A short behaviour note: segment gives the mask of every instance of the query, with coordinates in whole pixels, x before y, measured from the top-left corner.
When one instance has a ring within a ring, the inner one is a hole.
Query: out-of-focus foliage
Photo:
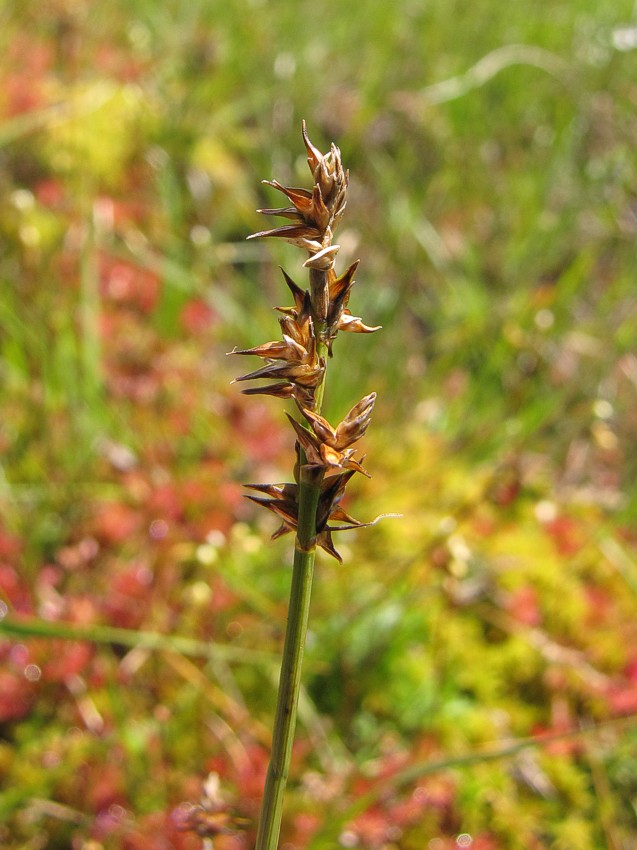
[[[241,482],[289,478],[292,440],[275,404],[240,396],[224,353],[275,333],[272,305],[286,302],[277,264],[294,265],[296,253],[243,241],[259,224],[254,208],[271,204],[259,178],[304,182],[301,117],[320,146],[336,140],[351,171],[351,197],[341,234],[343,263],[362,257],[351,305],[385,330],[370,338],[339,338],[329,372],[327,414],[338,420],[356,397],[378,390],[374,423],[365,442],[373,480],[362,490],[355,514],[403,513],[340,544],[346,566],[321,561],[317,572],[299,732],[284,826],[285,847],[510,850],[629,850],[636,841],[637,583],[637,299],[635,295],[637,35],[633,4],[452,2],[264,3],[8,0],[0,13],[0,615],[24,629],[0,642],[0,844],[8,850],[195,850],[202,840],[181,829],[208,773],[216,773],[238,829],[214,842],[222,850],[251,848],[267,757],[289,578],[289,541],[266,542],[271,528],[241,496]],[[151,631],[208,642],[206,659],[175,641],[151,648],[142,636]],[[118,641],[106,626],[131,630]]]

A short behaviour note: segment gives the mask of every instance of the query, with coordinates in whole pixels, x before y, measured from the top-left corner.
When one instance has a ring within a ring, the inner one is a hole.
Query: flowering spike
[[[317,544],[340,562],[343,562],[333,544],[332,532],[364,527],[375,524],[384,516],[393,515],[383,515],[368,523],[361,522],[352,517],[341,508],[339,503],[344,493],[346,484],[355,471],[349,470],[342,473],[324,478],[320,486],[320,494],[316,520]],[[250,484],[243,486],[265,494],[269,497],[246,495],[248,499],[274,513],[283,522],[271,537],[275,539],[298,528],[298,496],[299,488],[297,484],[283,483],[285,484],[265,485]],[[329,525],[330,520],[346,525]]]
[[[304,290],[283,270],[283,276],[294,301],[291,307],[277,307],[282,338],[230,353],[257,356],[266,361],[260,368],[234,379],[238,382],[266,380],[266,385],[242,390],[247,394],[262,394],[295,401],[307,424],[287,414],[295,434],[295,458],[292,483],[247,485],[253,492],[245,497],[275,515],[280,521],[272,539],[295,532],[291,601],[276,717],[271,766],[267,774],[255,850],[274,850],[280,831],[282,793],[289,766],[300,679],[299,668],[307,621],[312,571],[317,546],[342,563],[333,541],[332,533],[373,524],[359,522],[340,507],[348,481],[357,473],[370,477],[353,445],[367,432],[376,395],[371,392],[354,405],[335,428],[321,413],[327,356],[332,354],[332,344],[340,330],[369,333],[379,329],[367,326],[347,309],[359,260],[354,261],[339,277],[334,268],[339,248],[332,238],[346,206],[350,173],[343,168],[340,149],[333,143],[325,154],[312,144],[303,121],[302,134],[312,178],[311,188],[286,187],[274,179],[263,182],[286,197],[288,205],[259,209],[259,213],[288,220],[279,226],[254,233],[247,238],[280,238],[306,251],[304,267],[308,269],[309,286]]]

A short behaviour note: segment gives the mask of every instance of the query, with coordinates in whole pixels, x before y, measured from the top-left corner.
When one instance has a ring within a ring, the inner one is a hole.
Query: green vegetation
[[[113,2],[8,0],[0,8],[0,624],[0,844],[10,850],[197,850],[203,839],[182,828],[195,812],[231,830],[215,839],[215,850],[252,849],[267,760],[291,570],[288,541],[267,541],[276,524],[242,497],[242,481],[287,481],[292,438],[275,399],[245,399],[230,382],[238,370],[224,353],[272,338],[272,304],[288,303],[277,265],[294,266],[294,248],[244,241],[263,225],[254,210],[272,203],[261,176],[306,186],[306,157],[296,155],[302,117],[320,149],[335,140],[352,175],[339,259],[343,267],[362,256],[351,310],[384,330],[364,339],[342,335],[322,410],[330,421],[341,421],[354,399],[376,390],[374,426],[361,444],[373,459],[371,482],[352,482],[348,504],[361,519],[395,510],[404,516],[339,540],[344,566],[318,554],[297,734],[281,846],[327,850],[338,846],[382,850],[629,850],[635,843],[637,728],[637,299],[635,295],[637,28],[632,3],[397,2],[323,3]],[[207,775],[218,774],[224,809],[196,810]]]

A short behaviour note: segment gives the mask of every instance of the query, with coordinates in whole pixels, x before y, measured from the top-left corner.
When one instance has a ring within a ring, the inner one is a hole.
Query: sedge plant
[[[361,318],[353,316],[347,307],[359,260],[338,275],[334,267],[339,248],[332,239],[346,207],[349,173],[343,168],[340,151],[333,143],[325,155],[310,142],[304,122],[302,133],[313,183],[312,189],[285,187],[275,180],[263,182],[284,194],[287,206],[259,210],[263,215],[283,217],[286,224],[248,236],[252,239],[279,238],[299,247],[308,255],[303,265],[308,274],[307,288],[300,286],[284,271],[284,279],[293,297],[293,306],[276,308],[280,314],[281,339],[231,353],[262,358],[265,364],[235,380],[267,382],[244,390],[248,394],[264,394],[295,403],[295,416],[287,414],[295,436],[294,480],[290,483],[245,485],[256,493],[248,497],[276,515],[281,522],[272,538],[290,533],[295,535],[292,580],[270,760],[267,772],[255,850],[275,850],[279,840],[283,803],[293,744],[316,549],[320,547],[341,562],[332,533],[373,524],[356,521],[340,506],[348,481],[358,473],[369,477],[353,446],[367,431],[376,396],[373,392],[357,402],[335,428],[321,414],[327,371],[338,332],[372,333],[380,328],[365,325]]]

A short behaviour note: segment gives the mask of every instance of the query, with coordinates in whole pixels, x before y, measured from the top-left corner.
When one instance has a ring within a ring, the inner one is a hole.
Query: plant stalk
[[[287,783],[295,732],[304,651],[306,639],[316,547],[316,518],[324,470],[305,466],[301,455],[299,474],[299,491],[298,521],[288,615],[274,724],[271,756],[266,777],[255,850],[276,850],[280,834],[284,795]],[[317,333],[319,356],[325,357],[327,348],[324,338],[326,324],[323,305],[328,287],[327,272],[310,271],[313,319]],[[325,380],[324,376],[315,394],[315,411],[320,412]]]
[[[299,529],[295,550],[289,609],[274,726],[271,757],[267,772],[256,844],[256,850],[276,850],[281,827],[283,799],[287,781],[294,737],[303,658],[308,621],[316,546],[315,537],[316,510],[318,503],[319,487],[300,484]],[[305,544],[300,540],[302,523],[304,527]],[[309,543],[310,549],[302,548]]]

